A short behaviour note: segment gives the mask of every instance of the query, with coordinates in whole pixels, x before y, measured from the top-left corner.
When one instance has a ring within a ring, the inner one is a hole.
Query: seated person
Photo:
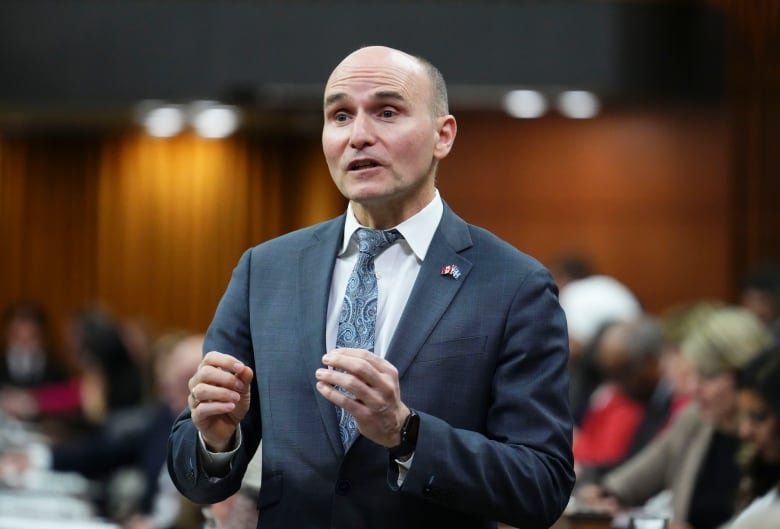
[[[579,426],[592,394],[602,381],[601,375],[595,367],[593,359],[593,349],[594,341],[601,328],[608,323],[615,321],[626,321],[639,317],[642,313],[641,305],[629,289],[612,277],[601,275],[593,275],[588,277],[569,282],[560,292],[560,302],[566,316],[569,335],[569,344],[570,406],[575,425]]]
[[[66,429],[72,417],[77,416],[80,408],[79,385],[69,366],[59,358],[55,351],[48,317],[44,310],[36,304],[23,302],[10,306],[4,315],[2,341],[0,348],[0,411],[20,420],[38,422],[38,427],[52,433]]]
[[[750,270],[744,279],[739,295],[740,304],[755,314],[767,324],[773,332],[776,343],[780,343],[780,263],[766,262]]]
[[[659,326],[654,320],[645,317],[632,321],[608,323],[597,336],[594,351],[594,360],[605,380],[593,395],[580,427],[575,434],[573,448],[578,470],[578,482],[590,481],[634,454],[667,425],[671,416],[681,408],[681,403],[686,400],[684,396],[675,395],[669,382],[663,376],[660,360],[664,345],[663,337]]]
[[[726,528],[731,529],[775,529],[780,523],[780,346],[774,346],[755,360],[740,374],[738,396],[738,406],[740,413],[739,435],[750,443],[753,453],[744,475],[744,502],[746,506]]]
[[[694,364],[697,372],[693,401],[675,417],[669,427],[632,458],[607,474],[598,485],[592,484],[581,487],[576,498],[592,508],[600,508],[617,515],[628,510],[640,508],[663,491],[670,491],[671,503],[660,513],[671,519],[671,528],[715,529],[732,517],[740,472],[737,462],[737,455],[741,447],[737,436],[736,377],[740,370],[771,342],[771,336],[765,325],[745,308],[725,307],[716,310],[695,327],[681,345],[681,350]]]

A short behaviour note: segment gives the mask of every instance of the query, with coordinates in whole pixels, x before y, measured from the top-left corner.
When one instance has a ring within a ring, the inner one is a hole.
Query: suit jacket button
[[[342,495],[346,495],[350,492],[351,488],[351,482],[345,479],[341,479],[337,481],[336,490],[337,494]]]

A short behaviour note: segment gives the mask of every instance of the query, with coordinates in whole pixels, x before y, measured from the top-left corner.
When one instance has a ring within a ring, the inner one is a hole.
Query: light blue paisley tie
[[[358,258],[347,284],[338,327],[336,347],[359,348],[373,352],[376,328],[377,296],[378,291],[373,259],[382,251],[394,243],[402,235],[396,230],[387,231],[361,228],[356,231],[359,249]],[[345,452],[357,436],[357,427],[353,416],[341,407],[337,407],[340,436]],[[339,391],[346,392],[343,388],[338,387]]]

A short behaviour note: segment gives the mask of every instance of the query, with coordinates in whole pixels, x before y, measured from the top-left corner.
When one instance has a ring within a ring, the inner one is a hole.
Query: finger
[[[352,398],[355,393],[359,395],[365,391],[366,386],[361,380],[350,373],[339,369],[328,369],[320,368],[315,373],[315,378],[320,381],[335,387],[339,390],[345,392],[348,397]]]
[[[357,401],[371,409],[379,410],[385,408],[389,402],[393,402],[400,399],[397,369],[392,364],[368,352],[368,357],[356,350],[352,354],[330,353],[323,358],[323,362],[334,369],[317,374],[317,378],[331,384],[338,386],[352,395]],[[377,365],[382,367],[384,371],[376,369]],[[369,363],[368,358],[376,359]]]
[[[199,367],[193,381],[193,386],[202,384],[224,388],[241,393],[247,391],[251,380],[251,369],[242,367],[238,375],[231,371],[226,370],[222,368],[210,365],[203,365]],[[197,395],[202,401],[201,393],[198,391]],[[248,370],[248,373],[244,370]]]
[[[203,358],[200,366],[208,365],[234,373],[238,373],[245,367],[243,363],[231,355],[215,351],[209,351]]]
[[[201,401],[195,408],[191,408],[191,412],[192,420],[197,424],[214,416],[220,416],[233,413],[236,409],[236,403],[231,401]]]
[[[324,357],[331,361],[340,363],[343,362],[349,363],[353,361],[362,361],[367,362],[370,364],[382,360],[379,356],[365,349],[347,348],[337,348],[328,352]]]
[[[217,385],[214,385],[201,382],[193,387],[190,391],[189,401],[196,406],[206,402],[237,402],[242,398],[242,393],[233,389]]]
[[[369,385],[373,385],[376,383],[383,372],[392,373],[395,368],[390,363],[367,350],[351,349],[336,349],[323,356],[323,363],[329,367],[342,370],[352,374]]]
[[[237,371],[236,375],[246,386],[250,385],[254,377],[253,372],[251,368],[247,366],[243,366],[243,368]]]
[[[339,390],[333,385],[330,383],[321,380],[316,383],[316,388],[321,395],[335,405],[345,409],[354,415],[361,405],[361,402]]]

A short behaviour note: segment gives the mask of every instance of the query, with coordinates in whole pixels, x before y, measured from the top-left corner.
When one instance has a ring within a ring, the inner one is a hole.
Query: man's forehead
[[[346,58],[333,70],[327,82],[327,86],[351,80],[359,80],[394,83],[399,80],[417,77],[424,77],[424,70],[419,60],[402,52],[380,48],[371,48],[363,50],[359,50]]]

